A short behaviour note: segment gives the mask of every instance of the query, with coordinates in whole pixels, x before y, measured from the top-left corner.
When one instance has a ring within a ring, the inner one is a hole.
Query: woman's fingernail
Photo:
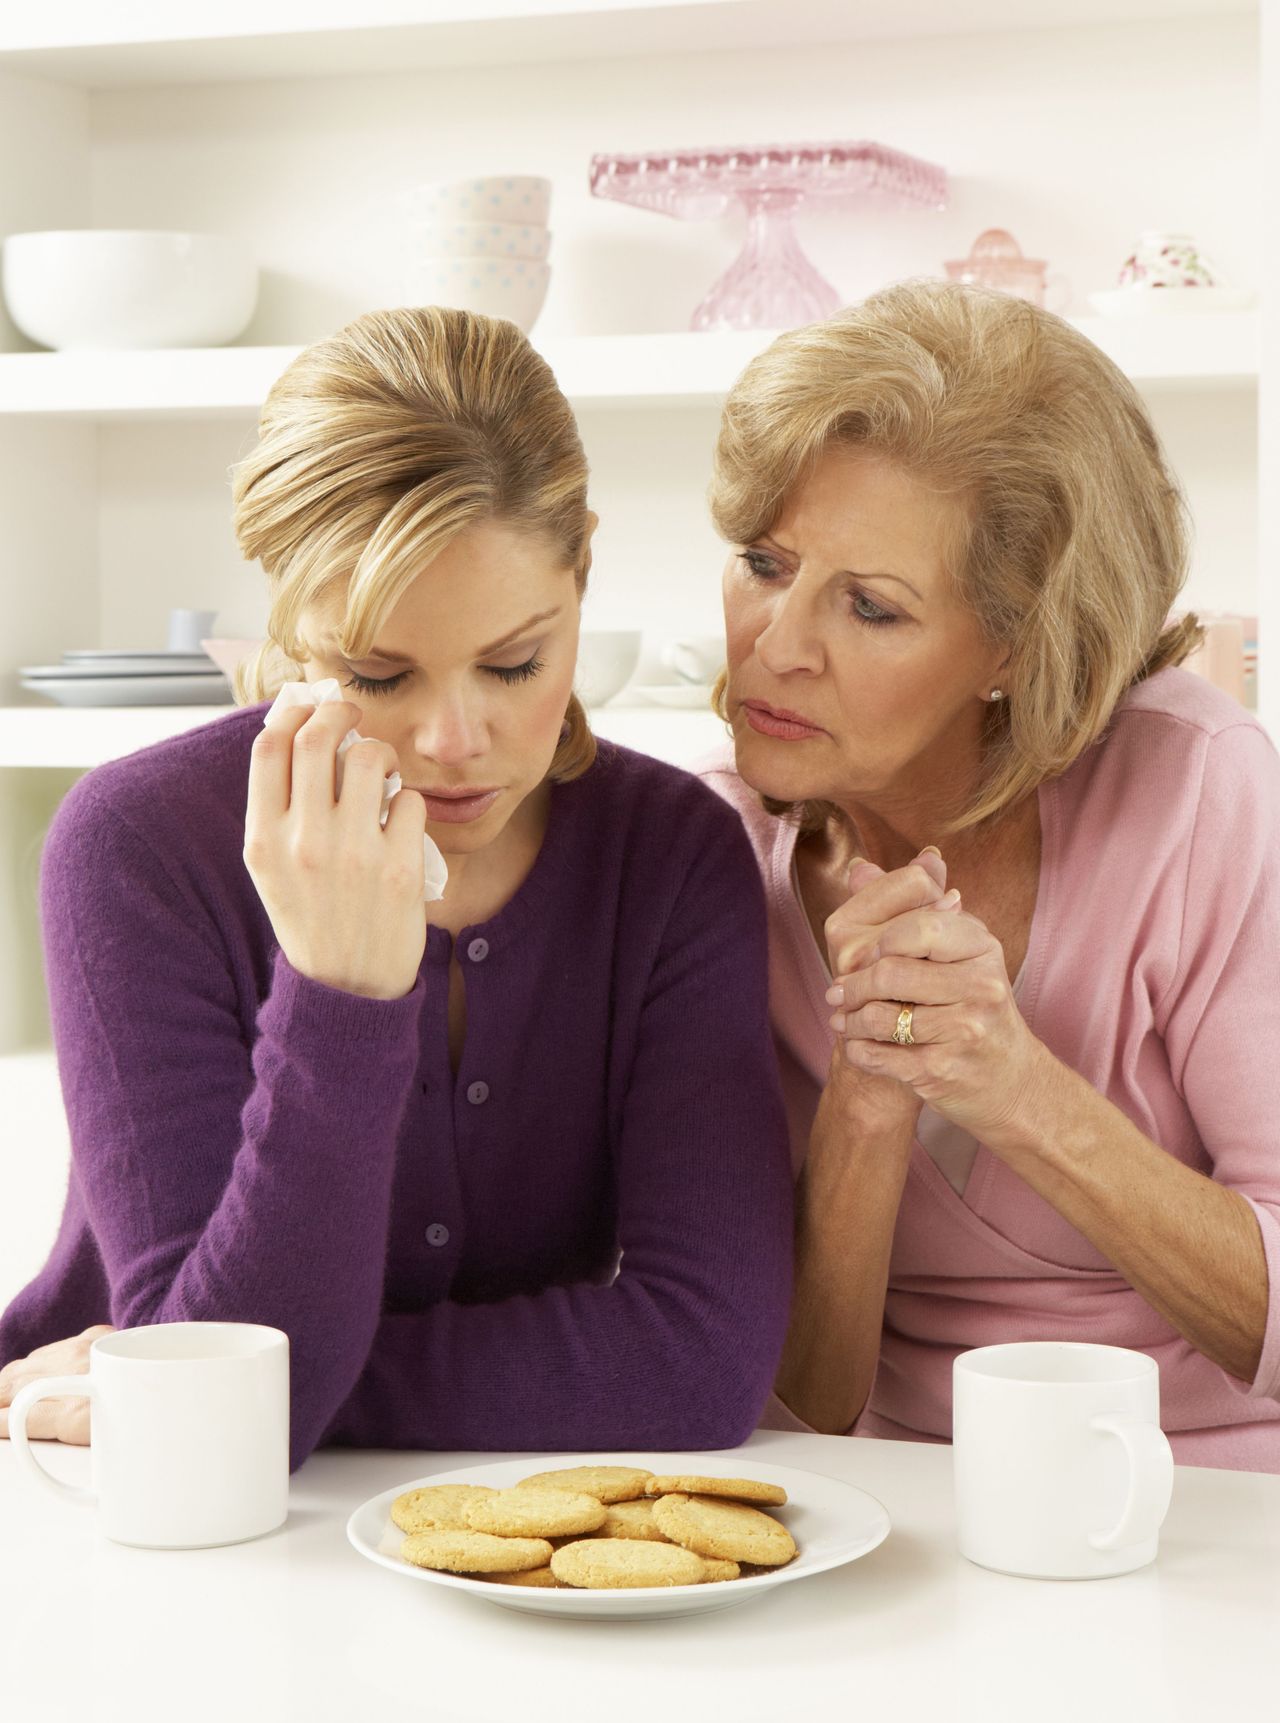
[[[937,847],[931,845],[923,849],[920,853],[921,856],[931,853],[941,858],[941,852]]]
[[[829,1019],[830,1028],[837,1033],[843,1033],[846,1026],[846,1015],[843,1013],[835,1013]]]
[[[844,995],[843,988],[838,985],[834,985],[827,990],[825,997],[826,1002],[833,1005],[840,1005],[844,1003]]]
[[[958,906],[961,895],[958,889],[953,888],[947,892],[941,900],[941,907],[947,907]]]

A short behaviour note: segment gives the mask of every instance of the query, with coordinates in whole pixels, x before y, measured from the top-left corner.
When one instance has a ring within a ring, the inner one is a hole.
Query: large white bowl
[[[501,175],[445,182],[432,182],[413,187],[405,194],[405,207],[415,219],[431,222],[458,221],[492,221],[523,224],[546,224],[550,214],[551,180],[538,176]]]
[[[545,226],[498,222],[440,222],[414,233],[406,243],[405,256],[412,259],[446,256],[510,257],[545,261],[550,249],[551,231]]]
[[[39,345],[62,350],[206,347],[231,343],[251,321],[257,301],[258,269],[236,240],[217,234],[132,230],[70,230],[21,233],[9,236],[3,243],[3,294],[16,327]]]
[[[639,659],[642,640],[641,631],[586,631],[580,634],[577,667],[577,685],[580,696],[589,707],[602,705],[623,689],[634,673]]]
[[[541,261],[479,257],[427,258],[407,263],[402,274],[405,305],[435,305],[456,307],[513,322],[526,334],[531,330],[544,304],[550,278],[550,266]]]

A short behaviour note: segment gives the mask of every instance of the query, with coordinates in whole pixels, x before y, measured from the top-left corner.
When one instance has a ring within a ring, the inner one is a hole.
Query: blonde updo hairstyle
[[[1186,507],[1134,385],[1097,347],[1057,315],[993,289],[913,280],[890,287],[822,322],[786,332],[748,366],[727,397],[716,449],[710,509],[722,538],[743,547],[771,529],[791,491],[833,445],[873,451],[959,504],[947,568],[957,597],[977,618],[985,640],[1007,647],[1010,662],[999,678],[1005,697],[986,708],[982,769],[977,790],[938,835],[955,833],[988,820],[1067,767],[1103,733],[1117,702],[1131,685],[1194,651],[1203,633],[1194,614],[1170,625],[1169,610],[1186,577]],[[835,810],[828,803],[785,804],[766,799],[769,810],[818,831]],[[716,707],[724,717],[724,676],[716,687]]]
[[[385,618],[422,568],[469,526],[490,521],[539,535],[574,572],[581,596],[590,567],[587,462],[572,412],[549,367],[514,324],[456,309],[427,307],[370,312],[302,352],[275,381],[262,411],[257,446],[233,471],[234,530],[244,557],[260,561],[272,587],[267,640],[236,672],[235,695],[242,704],[272,698],[284,681],[297,679],[310,654],[298,631],[304,611],[345,595],[338,647],[349,659],[366,657]],[[564,732],[548,776],[562,782],[583,774],[595,758],[595,742],[579,699],[571,695]]]

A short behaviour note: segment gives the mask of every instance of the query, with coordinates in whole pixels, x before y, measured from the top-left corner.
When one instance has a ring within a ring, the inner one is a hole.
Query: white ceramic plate
[[[100,666],[104,672],[119,673],[132,673],[131,666],[139,665],[139,673],[170,670],[189,670],[208,671],[211,667],[209,655],[205,651],[193,652],[141,649],[129,650],[77,649],[63,652],[63,667]]]
[[[28,678],[20,676],[20,685],[26,690],[48,698],[63,706],[80,707],[107,707],[221,705],[233,702],[232,689],[224,676],[215,673],[190,675],[119,675]]]
[[[125,676],[165,677],[221,674],[205,654],[188,656],[175,660],[156,661],[144,655],[119,655],[109,658],[78,659],[55,666],[29,666],[21,668],[20,674],[29,681],[58,680],[78,680]]]
[[[527,1457],[521,1460],[477,1464],[409,1479],[362,1504],[349,1518],[347,1536],[359,1554],[407,1579],[460,1590],[501,1607],[534,1614],[619,1620],[678,1616],[728,1608],[795,1581],[849,1563],[876,1548],[889,1535],[890,1519],[881,1502],[852,1485],[799,1469],[768,1464],[744,1453],[740,1465],[703,1454],[593,1454]],[[783,1485],[789,1495],[786,1507],[766,1509],[786,1524],[798,1544],[798,1555],[784,1568],[732,1581],[673,1587],[590,1590],[514,1587],[416,1567],[399,1558],[404,1535],[389,1519],[390,1504],[403,1492],[429,1484],[470,1483],[506,1488],[537,1472],[575,1465],[638,1465],[659,1473],[740,1476]]]
[[[670,708],[711,710],[712,689],[710,685],[700,685],[684,683],[669,683],[637,686],[631,691],[640,703],[648,702]]]
[[[1254,304],[1256,296],[1252,291],[1222,287],[1196,287],[1191,288],[1137,289],[1120,288],[1088,294],[1089,304],[1101,314],[1111,316],[1154,316],[1192,312],[1234,311],[1248,308]]]

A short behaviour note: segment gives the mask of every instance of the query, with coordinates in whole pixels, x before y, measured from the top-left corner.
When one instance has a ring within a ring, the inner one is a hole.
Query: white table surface
[[[1156,1565],[1101,1582],[1026,1581],[990,1573],[964,1561],[956,1550],[949,1447],[761,1432],[739,1454],[848,1479],[886,1505],[894,1528],[878,1551],[842,1569],[786,1585],[737,1608],[680,1620],[607,1624],[523,1616],[445,1589],[406,1582],[360,1558],[345,1538],[347,1515],[366,1498],[426,1473],[513,1456],[334,1451],[316,1453],[293,1479],[288,1525],[261,1541],[199,1552],[152,1552],[114,1545],[100,1534],[91,1511],[60,1502],[19,1473],[10,1445],[0,1441],[0,1711],[6,1718],[115,1723],[219,1723],[427,1718],[439,1723],[749,1723],[766,1718],[1005,1723],[1110,1723],[1276,1716],[1280,1710],[1276,1633],[1280,1625],[1280,1476],[1180,1467]],[[60,1478],[88,1483],[88,1451],[39,1443],[39,1456]]]

